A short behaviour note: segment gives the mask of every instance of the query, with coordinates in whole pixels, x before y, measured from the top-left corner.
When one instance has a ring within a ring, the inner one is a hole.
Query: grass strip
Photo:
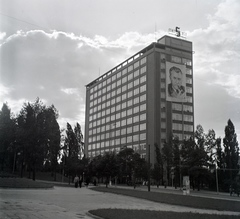
[[[240,203],[239,201],[227,200],[219,199],[207,198],[203,197],[189,196],[177,194],[154,192],[141,191],[132,189],[111,188],[99,187],[94,187],[93,190],[101,192],[106,192],[123,195],[129,196],[156,202],[169,204],[174,205],[183,206],[201,209],[215,210],[222,211],[229,211],[240,212]]]
[[[228,215],[208,214],[203,214],[187,212],[174,212],[160,211],[140,210],[119,209],[99,209],[95,210],[90,210],[89,213],[96,216],[106,219],[177,219],[207,219],[235,219],[239,218],[239,214],[238,216],[232,215]]]

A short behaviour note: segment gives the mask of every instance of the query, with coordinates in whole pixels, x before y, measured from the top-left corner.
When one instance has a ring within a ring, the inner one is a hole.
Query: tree
[[[16,128],[15,117],[14,119],[12,115],[10,109],[6,103],[4,103],[0,112],[0,164],[2,172],[5,168],[9,169],[7,170],[14,169],[15,161],[14,159],[16,155],[17,151],[15,139],[15,134]]]
[[[173,170],[172,174],[175,174],[171,176],[175,178],[174,179],[175,189],[177,186],[178,183],[179,187],[181,187],[181,182],[182,178],[181,173],[181,158],[180,151],[181,143],[178,137],[175,137],[172,142],[173,144],[173,164],[172,166]]]
[[[36,170],[42,166],[47,153],[45,130],[45,127],[43,126],[44,118],[43,114],[46,107],[40,100],[38,97],[34,103],[24,103],[23,107],[20,112],[18,121],[22,121],[18,125],[21,130],[22,136],[23,141],[24,139],[24,158],[26,163],[29,170],[29,178],[31,170],[33,174],[31,179],[35,180]]]
[[[120,180],[127,183],[132,181],[132,174],[133,162],[133,158],[134,150],[131,148],[127,148],[127,147],[123,149],[118,153],[119,175]]]
[[[53,105],[45,109],[43,116],[44,116],[43,121],[43,127],[45,127],[45,133],[47,149],[47,157],[45,161],[49,161],[50,163],[51,170],[54,177],[54,181],[56,181],[56,175],[60,153],[61,147],[60,145],[61,141],[61,133],[59,125],[57,121],[58,115],[56,108]]]
[[[160,182],[163,178],[163,162],[162,157],[159,146],[155,142],[154,146],[155,146],[156,162],[154,165],[154,167],[152,171],[152,175],[151,173],[153,179],[156,180],[157,184],[158,187],[160,184]]]
[[[223,139],[224,153],[224,157],[225,167],[227,171],[225,173],[225,179],[231,179],[225,182],[228,187],[231,185],[232,185],[233,181],[236,177],[238,173],[239,169],[239,163],[238,165],[239,159],[239,147],[237,139],[237,136],[235,132],[235,128],[231,120],[229,118],[227,126],[225,128],[225,136]]]
[[[172,139],[170,136],[169,141],[170,142],[165,142],[164,145],[162,149],[162,155],[164,162],[166,166],[165,171],[166,169],[166,174],[164,174],[165,178],[165,185],[168,185],[170,181],[170,177],[171,169],[173,161],[173,156]]]
[[[81,125],[80,127],[79,123],[77,123],[74,129],[74,133],[76,138],[77,148],[78,146],[78,151],[80,159],[82,159],[84,155],[84,150],[83,146],[84,148],[83,135],[81,129]]]

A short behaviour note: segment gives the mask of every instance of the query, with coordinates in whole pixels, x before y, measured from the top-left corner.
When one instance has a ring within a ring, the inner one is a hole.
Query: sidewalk
[[[141,199],[126,196],[107,193],[97,192],[87,188],[61,187],[55,187],[49,190],[43,189],[0,189],[0,218],[9,219],[80,219],[78,218],[87,219],[92,218],[88,215],[88,211],[93,209],[108,208],[135,209],[141,209],[161,211],[189,212],[225,215],[240,215],[239,212],[225,212],[214,210],[195,209],[187,207],[158,203]]]

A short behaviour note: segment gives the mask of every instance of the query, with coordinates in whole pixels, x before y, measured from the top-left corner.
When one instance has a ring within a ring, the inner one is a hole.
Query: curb
[[[92,214],[88,211],[86,214],[86,215],[95,219],[105,219],[99,216],[94,215]]]

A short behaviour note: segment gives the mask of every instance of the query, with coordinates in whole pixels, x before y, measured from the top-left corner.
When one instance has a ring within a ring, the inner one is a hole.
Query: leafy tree
[[[45,127],[45,132],[44,134],[46,138],[46,142],[45,143],[47,147],[47,157],[45,161],[49,161],[50,162],[50,166],[54,177],[54,181],[56,181],[56,175],[60,153],[61,147],[60,145],[61,141],[61,133],[59,125],[57,121],[58,115],[56,108],[52,105],[51,107],[47,108],[44,112],[43,117],[44,115],[43,122],[43,127]]]
[[[149,169],[148,162],[143,158],[141,158],[140,154],[136,153],[134,153],[133,156],[133,177],[132,175],[134,185],[135,187],[135,183],[140,181],[144,180],[146,181],[148,177],[148,173]]]
[[[228,181],[226,181],[226,186],[230,187],[229,186],[233,183],[233,181],[236,177],[239,170],[239,164],[238,166],[239,158],[239,147],[237,139],[237,136],[235,132],[235,128],[231,120],[229,118],[227,126],[225,128],[225,137],[223,138],[224,154],[225,167],[226,169],[225,175],[225,179],[231,179]]]
[[[30,176],[30,172],[31,170],[33,174],[32,179],[35,180],[36,169],[43,165],[44,159],[45,158],[47,153],[47,149],[45,143],[46,141],[44,133],[45,133],[44,127],[42,126],[43,122],[43,112],[46,108],[40,100],[38,97],[37,100],[33,103],[24,103],[22,110],[20,112],[21,122],[22,127],[18,127],[23,130],[22,131],[25,146],[24,157],[28,168],[29,170],[29,178]]]
[[[181,164],[181,158],[180,151],[181,143],[178,137],[175,137],[172,142],[173,144],[173,164],[172,166],[173,170],[172,175],[174,172],[174,179],[175,189],[177,186],[178,183],[179,187],[181,187],[181,181],[182,179],[180,166]]]
[[[117,158],[115,152],[108,152],[103,155],[101,163],[102,173],[103,177],[107,178],[106,179],[106,188],[110,179],[111,181],[111,178],[117,176],[118,171]]]
[[[163,178],[163,162],[161,152],[159,147],[158,144],[155,143],[155,148],[156,160],[156,164],[155,162],[154,167],[152,171],[152,175],[151,173],[153,179],[156,180],[157,184],[158,187],[160,184],[160,182]]]
[[[165,181],[166,179],[165,185],[169,185],[168,184],[170,181],[170,177],[171,169],[173,161],[173,150],[172,139],[170,136],[169,141],[170,142],[165,142],[163,147],[162,150],[162,156],[166,166],[166,174],[164,174],[166,177]]]
[[[76,141],[78,149],[79,157],[80,159],[83,158],[84,154],[84,150],[83,135],[81,129],[81,125],[80,127],[79,123],[77,123],[74,129],[74,133],[76,138]]]
[[[0,164],[2,172],[5,168],[9,169],[7,170],[14,169],[13,164],[15,160],[14,159],[16,155],[17,151],[17,146],[15,142],[15,133],[16,129],[15,118],[14,119],[12,115],[10,109],[6,103],[4,103],[0,112]]]
[[[127,148],[127,147],[123,149],[118,153],[119,175],[119,177],[121,181],[125,182],[129,182],[132,181],[132,176],[133,164],[133,160],[134,150],[131,148]]]
[[[217,143],[215,131],[212,129],[210,130],[209,130],[207,134],[205,136],[205,150],[207,154],[207,160],[208,164],[210,167],[215,166],[216,161],[216,157],[217,145],[216,145]]]
[[[76,173],[77,175],[77,166],[78,160],[79,150],[76,139],[75,134],[73,130],[71,125],[68,122],[67,124],[66,135],[64,143],[64,152],[66,161],[67,173],[69,177],[69,182],[70,184],[70,179],[71,175],[73,178]]]

